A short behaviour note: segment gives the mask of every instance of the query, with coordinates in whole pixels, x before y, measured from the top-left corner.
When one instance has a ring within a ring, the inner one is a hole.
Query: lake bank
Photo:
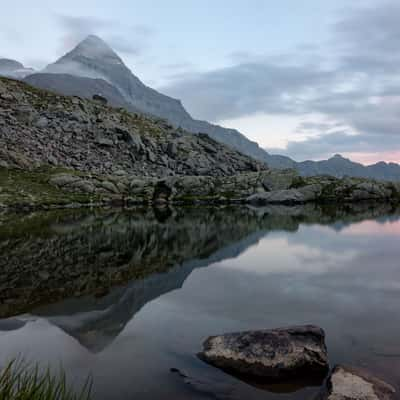
[[[157,205],[168,204],[176,205],[195,204],[217,205],[222,204],[251,204],[257,206],[271,204],[284,204],[289,205],[311,203],[323,203],[340,204],[377,201],[392,204],[400,204],[400,183],[382,182],[358,178],[346,178],[340,179],[326,176],[301,178],[294,170],[271,170],[227,176],[174,176],[166,178],[144,177],[128,175],[95,175],[74,170],[46,167],[30,170],[0,168],[0,209],[20,209],[27,210],[90,207],[143,205],[153,204]]]

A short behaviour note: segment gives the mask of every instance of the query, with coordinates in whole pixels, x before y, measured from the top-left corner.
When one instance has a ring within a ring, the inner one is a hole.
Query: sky
[[[64,2],[49,0],[21,0],[14,2],[5,0],[0,15],[0,57],[12,58],[38,69],[57,59],[89,34],[99,35],[116,50],[131,70],[146,84],[166,94],[180,99],[194,117],[237,129],[272,153],[285,154],[298,160],[327,158],[338,153],[365,164],[381,160],[400,162],[400,2],[396,0],[304,0],[300,1],[290,0],[202,0],[146,0],[71,0]]]

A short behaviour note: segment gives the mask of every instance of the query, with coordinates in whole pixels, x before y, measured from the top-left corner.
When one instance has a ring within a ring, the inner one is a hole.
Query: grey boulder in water
[[[263,330],[233,333],[210,337],[203,343],[203,351],[198,355],[201,359],[210,364],[234,374],[277,381],[313,375],[323,376],[327,374],[329,367],[324,331],[320,328],[310,325],[268,330]]]

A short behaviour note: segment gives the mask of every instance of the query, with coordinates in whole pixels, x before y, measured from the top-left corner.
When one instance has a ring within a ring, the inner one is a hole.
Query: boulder
[[[50,178],[49,182],[51,185],[61,187],[72,184],[80,180],[79,176],[74,175],[65,173],[61,173],[63,174],[58,174]]]
[[[108,147],[112,147],[114,144],[113,140],[102,137],[100,137],[96,139],[96,143],[101,146]]]
[[[88,193],[94,193],[95,191],[95,187],[92,182],[82,179],[77,181],[72,182],[69,186],[69,188],[73,189],[74,191]]]
[[[323,187],[321,184],[310,184],[299,188],[298,190],[303,196],[303,201],[305,202],[314,201],[318,199],[322,193]]]
[[[294,170],[289,169],[287,170],[270,170],[268,174],[264,178],[262,182],[263,187],[266,191],[285,190],[290,189],[298,177],[298,173]]]
[[[119,192],[118,188],[115,185],[115,184],[109,181],[103,181],[99,183],[98,186],[104,189],[109,192],[116,194],[120,193]]]
[[[367,200],[380,199],[389,198],[391,195],[391,191],[387,188],[381,183],[376,183],[372,181],[370,182],[363,182],[356,185],[353,191],[351,196],[353,200]]]
[[[325,387],[318,396],[316,400],[394,400],[396,392],[393,387],[381,380],[373,376],[366,371],[352,367],[342,366],[336,366],[331,373]]]
[[[323,330],[315,326],[307,325],[269,330],[252,331],[237,333],[232,333],[208,338],[203,345],[203,351],[198,355],[201,359],[212,365],[237,375],[242,375],[257,378],[263,378],[273,382],[296,378],[303,376],[325,376],[329,369],[328,359],[326,346],[324,341],[325,335]]]

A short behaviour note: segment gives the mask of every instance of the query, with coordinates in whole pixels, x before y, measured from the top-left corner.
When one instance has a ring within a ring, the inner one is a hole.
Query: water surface
[[[398,307],[400,288],[400,213],[388,206],[361,205],[351,209],[322,208],[311,206],[294,208],[278,207],[260,209],[236,208],[139,209],[128,211],[77,211],[0,215],[0,363],[18,355],[56,368],[62,363],[71,381],[79,385],[89,373],[93,376],[95,399],[108,399],[312,399],[318,388],[280,385],[258,387],[236,379],[200,361],[196,356],[206,336],[232,331],[281,327],[296,324],[315,323],[325,329],[331,363],[346,363],[367,368],[400,390],[400,314]],[[171,368],[179,369],[187,378],[172,372]]]

